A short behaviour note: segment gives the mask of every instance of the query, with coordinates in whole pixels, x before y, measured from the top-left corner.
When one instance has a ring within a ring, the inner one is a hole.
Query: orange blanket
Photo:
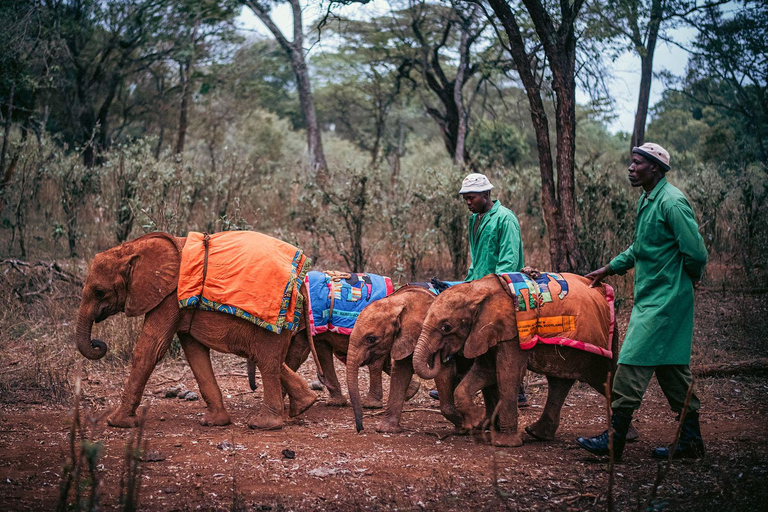
[[[614,326],[614,300],[613,289],[607,285],[590,288],[591,280],[575,274],[542,273],[540,277],[534,280],[521,273],[503,274],[511,291],[516,297],[517,306],[516,319],[521,348],[528,349],[539,343],[556,344],[588,351],[608,358],[612,358],[611,343]]]
[[[308,260],[301,250],[289,244],[263,234],[249,231],[231,231],[207,235],[195,232],[189,232],[182,254],[178,291],[179,306],[183,308],[195,308],[232,314],[252,322],[273,332],[280,333],[284,327],[293,330],[297,329],[301,308],[299,289],[309,266]]]

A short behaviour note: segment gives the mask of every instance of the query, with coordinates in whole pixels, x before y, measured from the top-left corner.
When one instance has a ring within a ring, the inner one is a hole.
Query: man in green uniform
[[[469,221],[469,237],[471,262],[466,281],[479,279],[489,274],[500,273],[518,272],[524,267],[523,248],[518,220],[512,211],[506,208],[497,200],[490,200],[490,192],[493,186],[484,174],[472,173],[464,179],[460,193],[472,214]]]
[[[465,281],[472,281],[491,274],[518,272],[524,267],[523,248],[518,220],[512,211],[505,207],[497,200],[491,200],[490,195],[493,186],[484,174],[472,173],[464,179],[459,193],[472,213],[469,222],[469,236],[471,264]],[[527,398],[521,383],[518,399],[519,406],[527,406]],[[432,398],[438,399],[437,390],[433,390],[429,393]]]
[[[673,411],[681,415],[692,379],[689,367],[693,330],[694,308],[694,288],[698,288],[707,260],[707,253],[690,205],[683,193],[666,181],[665,176],[669,168],[669,153],[657,144],[647,143],[633,149],[632,162],[629,168],[630,185],[645,190],[638,203],[635,237],[631,246],[605,266],[587,275],[594,287],[609,275],[625,273],[634,267],[634,304],[626,337],[620,353],[612,391],[612,423],[615,460],[620,460],[633,412],[640,407],[642,398],[654,373]],[[697,458],[705,452],[699,426],[699,400],[693,392],[685,413],[682,434],[673,457]],[[608,430],[597,437],[576,439],[580,446],[596,455],[608,455]],[[657,458],[669,457],[669,448],[658,448],[652,454]]]

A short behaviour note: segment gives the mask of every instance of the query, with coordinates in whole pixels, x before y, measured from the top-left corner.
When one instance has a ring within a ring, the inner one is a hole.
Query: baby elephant
[[[412,381],[413,373],[412,355],[427,312],[435,299],[435,294],[427,288],[413,285],[406,285],[387,297],[369,305],[360,314],[350,337],[346,366],[347,383],[354,414],[356,428],[359,433],[363,429],[361,401],[358,380],[359,367],[391,359],[390,388],[386,411],[375,429],[380,432],[401,432],[400,419],[404,402],[413,396],[417,390]],[[457,364],[444,366],[443,371],[434,376],[439,394],[442,414],[457,427],[461,427],[461,419],[453,404],[453,391],[457,374]],[[467,370],[459,366],[458,371]]]

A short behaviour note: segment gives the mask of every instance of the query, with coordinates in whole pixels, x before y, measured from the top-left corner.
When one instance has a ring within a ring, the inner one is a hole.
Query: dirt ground
[[[575,437],[600,433],[606,426],[605,400],[585,385],[575,385],[564,408],[560,428],[554,442],[536,442],[526,435],[524,447],[496,449],[480,436],[447,436],[452,426],[438,413],[437,404],[426,395],[432,384],[425,381],[416,397],[404,407],[402,434],[385,435],[374,432],[380,411],[366,411],[364,432],[355,433],[351,408],[326,407],[322,391],[318,402],[301,416],[287,421],[283,430],[268,432],[249,430],[245,423],[261,401],[260,390],[249,392],[242,359],[216,354],[214,364],[233,422],[229,427],[204,428],[198,424],[205,403],[164,397],[162,391],[178,383],[198,391],[190,370],[183,361],[168,358],[159,365],[148,384],[143,405],[148,407],[143,435],[146,445],[140,465],[139,510],[486,510],[608,510],[608,464],[576,447]],[[698,379],[696,388],[703,404],[701,425],[708,453],[699,461],[675,461],[651,501],[660,466],[650,455],[651,450],[672,440],[677,425],[655,380],[635,420],[641,439],[627,446],[623,461],[615,466],[614,510],[765,510],[768,497],[768,375],[743,374],[727,377]],[[55,406],[31,394],[23,399],[0,399],[0,510],[54,510],[57,505],[71,429],[71,408]],[[725,301],[720,293],[700,293],[693,366],[706,363],[743,360],[767,354],[763,335],[768,315],[764,297],[745,296]],[[104,445],[96,469],[101,510],[119,509],[126,445],[137,431],[109,428],[102,419],[88,435]],[[98,362],[83,361],[83,400],[87,414],[99,415],[117,403],[126,372],[106,372]],[[521,410],[521,427],[534,421],[545,403],[546,384],[528,386],[531,406]],[[314,376],[310,361],[300,371],[308,380]],[[621,311],[621,322],[625,328],[629,310]],[[528,375],[528,383],[541,379],[537,375]],[[338,362],[337,369],[343,380],[344,367]]]

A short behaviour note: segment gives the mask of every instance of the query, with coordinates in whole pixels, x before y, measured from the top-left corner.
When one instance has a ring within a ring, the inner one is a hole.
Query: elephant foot
[[[413,378],[410,383],[408,389],[406,393],[405,400],[407,401],[413,398],[420,389],[420,380]]]
[[[306,391],[308,392],[300,397],[290,397],[289,416],[291,417],[295,417],[301,414],[314,404],[318,397],[310,391]]]
[[[362,404],[364,408],[369,409],[379,409],[383,408],[383,401],[381,398],[377,398],[369,395],[363,399]]]
[[[382,433],[399,433],[403,431],[402,427],[392,419],[385,417],[378,423],[376,427],[376,431]]]
[[[502,433],[494,431],[491,431],[491,445],[499,447],[517,447],[522,446],[523,442],[521,437],[519,433]]]
[[[326,406],[343,407],[348,405],[346,397],[342,395],[337,396],[330,396],[326,401]]]
[[[463,420],[462,427],[466,429],[473,429],[480,428],[484,426],[486,422],[486,416],[484,408],[476,407],[466,412],[463,416]]]
[[[541,441],[550,441],[554,439],[558,425],[554,425],[540,421],[537,422],[525,427],[525,431],[534,438]]]
[[[211,411],[207,411],[200,420],[200,424],[203,426],[223,426],[228,425],[232,422],[229,416],[225,411],[220,411],[215,413]]]
[[[451,430],[451,435],[458,436],[464,436],[469,435],[470,432],[471,431],[458,425],[454,425],[454,427],[452,431]]]
[[[283,426],[283,421],[282,417],[270,416],[262,416],[258,415],[253,419],[248,422],[248,427],[252,429],[265,430],[280,430]]]
[[[127,414],[119,410],[117,410],[109,415],[107,419],[107,424],[113,427],[124,428],[133,428],[138,426],[138,417],[134,414]]]

